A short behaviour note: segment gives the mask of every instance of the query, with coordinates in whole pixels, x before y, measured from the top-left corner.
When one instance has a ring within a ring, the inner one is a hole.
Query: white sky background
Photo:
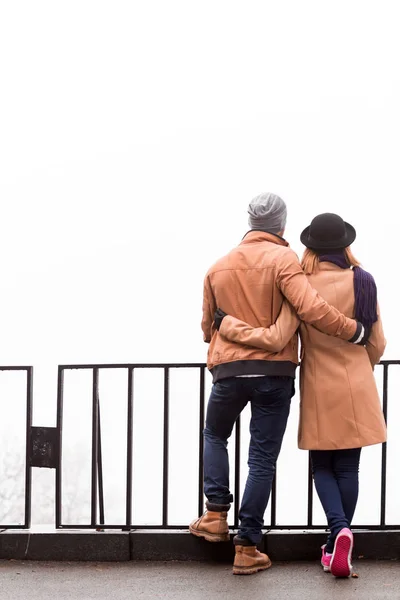
[[[400,358],[397,290],[394,260],[398,252],[400,101],[398,6],[395,1],[317,1],[236,2],[220,0],[123,2],[117,1],[24,2],[16,0],[0,8],[0,175],[2,276],[0,282],[2,313],[0,356],[1,364],[35,364],[35,422],[53,424],[57,364],[72,362],[130,362],[205,361],[206,350],[199,327],[203,277],[210,264],[238,243],[247,229],[247,203],[261,191],[274,191],[286,200],[289,212],[287,237],[295,251],[302,253],[299,234],[315,214],[327,211],[338,212],[358,229],[354,252],[377,280],[388,345],[385,358]]]

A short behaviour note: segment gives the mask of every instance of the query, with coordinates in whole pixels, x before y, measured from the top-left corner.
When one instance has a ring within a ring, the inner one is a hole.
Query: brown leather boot
[[[225,542],[230,540],[229,529],[227,519],[227,512],[231,505],[215,505],[207,502],[206,505],[208,510],[199,518],[192,522],[189,527],[190,533],[198,537],[200,537],[210,542]]]
[[[256,546],[249,546],[235,545],[235,551],[236,551],[233,568],[233,575],[248,575],[256,573],[259,571],[265,570],[271,567],[271,561],[267,555],[262,553],[257,550]]]

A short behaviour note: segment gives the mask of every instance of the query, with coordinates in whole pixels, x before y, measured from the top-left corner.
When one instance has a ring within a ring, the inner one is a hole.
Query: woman
[[[301,235],[301,241],[307,247],[302,260],[302,266],[311,284],[327,302],[333,305],[347,316],[355,318],[363,324],[369,336],[366,346],[350,344],[340,339],[328,336],[300,321],[288,303],[284,302],[276,323],[268,329],[255,328],[230,316],[223,317],[219,332],[230,340],[276,352],[287,344],[300,325],[301,348],[299,447],[311,451],[311,456],[315,486],[326,515],[330,532],[327,543],[323,546],[321,563],[325,571],[339,577],[350,577],[353,536],[350,528],[358,497],[358,475],[361,447],[386,442],[386,428],[373,372],[385,349],[385,340],[378,308],[376,286],[372,276],[360,268],[349,247],[357,237],[354,228],[337,215],[326,213],[316,217]]]

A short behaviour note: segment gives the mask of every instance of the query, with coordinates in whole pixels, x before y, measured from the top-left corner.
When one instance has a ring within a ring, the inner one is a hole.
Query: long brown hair
[[[308,275],[316,273],[319,269],[319,255],[313,249],[306,248],[301,261],[301,265],[304,272]],[[344,256],[349,265],[355,267],[360,266],[360,262],[355,258],[350,248],[351,247],[346,247],[343,251]]]

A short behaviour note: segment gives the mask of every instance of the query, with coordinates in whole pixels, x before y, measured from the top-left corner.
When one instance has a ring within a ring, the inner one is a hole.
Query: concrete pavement
[[[358,579],[335,580],[330,574],[325,574],[316,562],[290,563],[275,563],[271,569],[253,576],[236,577],[231,574],[231,567],[227,565],[192,562],[140,562],[110,563],[54,563],[21,561],[0,561],[0,598],[16,600],[114,600],[151,600],[159,598],[171,600],[200,600],[226,599],[232,600],[248,598],[259,600],[273,599],[320,600],[324,598],[346,600],[358,599],[367,600],[400,600],[400,561],[364,561],[360,560],[355,563],[355,570],[359,575]]]

